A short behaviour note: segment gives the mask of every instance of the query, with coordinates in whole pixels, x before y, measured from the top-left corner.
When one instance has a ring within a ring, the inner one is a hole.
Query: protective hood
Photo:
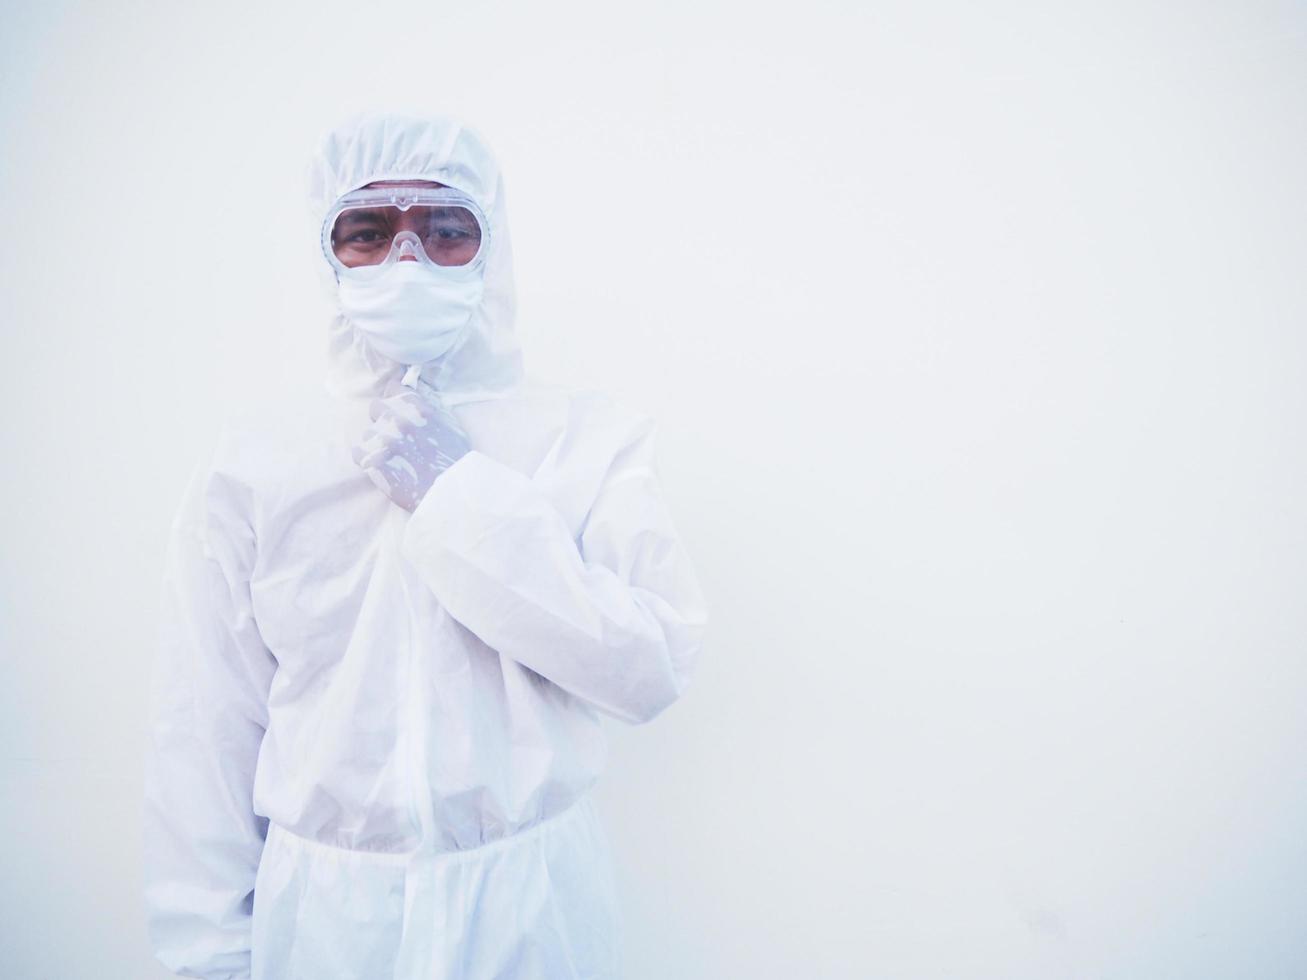
[[[315,236],[338,198],[371,182],[386,180],[431,180],[459,189],[473,198],[489,220],[490,242],[485,261],[483,295],[461,340],[453,350],[420,366],[419,381],[437,391],[446,405],[497,397],[520,384],[523,372],[521,352],[514,331],[515,303],[511,254],[502,181],[498,166],[487,145],[473,130],[450,118],[425,118],[396,114],[368,114],[352,119],[326,135],[309,169],[310,202],[316,219]],[[404,373],[404,366],[376,352],[355,325],[339,311],[329,327],[327,390],[342,397],[372,397]],[[323,256],[324,275],[334,295],[337,291],[336,279]]]

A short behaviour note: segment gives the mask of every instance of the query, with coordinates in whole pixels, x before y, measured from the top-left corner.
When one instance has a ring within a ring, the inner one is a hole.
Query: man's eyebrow
[[[383,220],[383,212],[379,209],[352,209],[341,214],[336,223],[345,223],[351,221],[376,221]]]

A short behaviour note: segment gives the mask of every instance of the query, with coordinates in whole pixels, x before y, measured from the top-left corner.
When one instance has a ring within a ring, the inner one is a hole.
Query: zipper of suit
[[[416,851],[429,851],[437,845],[432,808],[428,752],[428,719],[424,717],[423,698],[427,681],[422,653],[422,644],[418,642],[416,623],[416,606],[411,600],[407,578],[401,568],[398,573],[405,593],[406,623],[404,666],[402,681],[404,696],[401,740],[404,746],[405,767],[410,789],[408,796],[410,818],[420,837]],[[394,512],[398,535],[402,535],[406,514],[397,507]]]

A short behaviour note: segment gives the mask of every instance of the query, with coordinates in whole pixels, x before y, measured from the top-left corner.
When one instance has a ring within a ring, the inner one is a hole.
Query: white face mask
[[[482,298],[484,285],[481,274],[452,276],[447,272],[417,261],[398,261],[377,275],[362,277],[340,275],[338,295],[341,311],[365,336],[370,345],[383,356],[405,365],[421,364],[445,355],[459,342]]]

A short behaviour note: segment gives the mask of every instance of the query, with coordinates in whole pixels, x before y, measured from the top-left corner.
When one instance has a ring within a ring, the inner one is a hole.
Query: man
[[[300,980],[609,978],[618,975],[618,923],[606,840],[588,793],[605,763],[601,713],[635,724],[650,720],[682,693],[696,663],[705,619],[699,587],[659,495],[650,422],[599,396],[526,385],[514,336],[511,261],[502,186],[494,160],[475,134],[451,121],[378,116],[359,119],[327,136],[310,173],[324,259],[341,312],[331,327],[327,384],[322,403],[257,429],[228,428],[212,458],[195,473],[174,524],[167,562],[145,799],[146,894],[152,943],[160,960],[184,977]]]

